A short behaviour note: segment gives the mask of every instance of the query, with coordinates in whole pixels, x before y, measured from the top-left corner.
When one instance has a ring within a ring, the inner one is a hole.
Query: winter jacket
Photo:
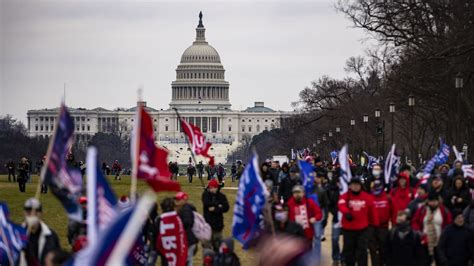
[[[204,212],[204,217],[206,221],[211,227],[213,231],[222,231],[224,227],[224,221],[223,214],[229,210],[229,204],[227,199],[225,195],[219,191],[216,193],[212,193],[207,190],[205,190],[202,195],[202,199]],[[209,207],[215,207],[214,211],[209,211]]]
[[[194,211],[196,211],[196,209],[193,205],[186,203],[181,208],[178,212],[178,214],[183,224],[184,230],[185,228],[188,244],[189,246],[197,243],[199,241],[198,240],[192,231],[192,230],[194,223]]]
[[[335,181],[330,181],[327,187],[326,191],[328,196],[329,204],[328,208],[332,215],[333,215],[334,219],[337,219],[338,203],[340,192],[340,190]]]
[[[408,206],[408,210],[410,211],[410,217],[413,217],[416,212],[420,207],[424,205],[427,198],[427,195],[425,195],[421,197],[421,196],[416,197],[415,199],[410,202]],[[397,215],[395,214],[394,214],[392,215]]]
[[[240,262],[238,257],[235,253],[234,250],[234,246],[232,238],[228,238],[221,241],[225,243],[228,249],[226,252],[221,251],[215,255],[213,262],[213,266],[240,266]]]
[[[326,190],[321,186],[315,185],[314,189],[314,193],[318,194],[317,195],[319,207],[322,209],[328,209],[329,205],[329,199]]]
[[[423,232],[424,225],[424,221],[427,211],[427,207],[426,205],[419,208],[412,219],[411,224],[412,222],[412,227],[413,229],[418,231]],[[446,227],[446,226],[452,223],[452,218],[450,213],[449,210],[444,207],[444,205],[440,205],[438,208],[440,209],[441,213],[443,219],[441,229],[447,228]]]
[[[60,245],[58,237],[56,233],[49,227],[44,223],[40,222],[40,230],[38,235],[29,235],[29,240],[24,250],[24,254],[21,258],[20,265],[33,265],[37,264],[44,265],[44,261],[47,254],[51,251],[59,249]]]
[[[379,220],[379,226],[382,227],[387,228],[389,227],[389,223],[392,217],[393,208],[391,199],[387,197],[387,196],[384,191],[378,195],[372,195],[373,197],[374,204]]]
[[[314,229],[313,224],[310,223],[310,219],[315,217],[316,221],[322,220],[322,214],[321,210],[317,204],[313,201],[305,197],[302,198],[300,202],[297,202],[294,197],[291,197],[288,202],[288,206],[289,210],[288,215],[290,221],[300,224],[303,228],[305,235],[308,240],[312,239],[314,235]]]
[[[276,221],[275,222],[275,229],[276,233],[283,233],[297,237],[305,238],[305,233],[302,226],[295,222],[289,221],[282,225],[280,222]]]
[[[370,225],[377,226],[379,225],[379,220],[378,216],[372,196],[367,193],[362,191],[357,195],[350,191],[349,191],[339,196],[338,207],[339,211],[343,214],[342,223],[342,228],[345,230],[361,230],[366,228]],[[346,218],[347,214],[349,214],[352,216],[352,220],[350,221]]]
[[[287,202],[292,195],[292,190],[294,186],[300,184],[300,182],[298,178],[292,179],[289,177],[284,179],[283,179],[279,187],[279,197],[282,198],[283,196],[284,201]]]
[[[410,228],[406,229],[405,233],[401,232],[399,225],[390,231],[385,242],[384,251],[385,261],[387,266],[413,266],[426,265],[425,259],[425,248],[422,244],[421,238],[421,234]]]
[[[464,211],[463,210],[463,214],[465,221],[466,225],[473,233],[474,231],[474,206],[469,205],[471,206],[466,207]]]
[[[442,266],[457,266],[468,265],[468,260],[474,258],[474,237],[472,232],[465,226],[459,226],[452,224],[447,226],[441,235],[438,246],[438,255]]]
[[[279,183],[279,175],[281,170],[278,168],[269,168],[268,170],[269,176],[273,181],[274,186],[278,185]]]
[[[405,210],[413,199],[414,197],[413,189],[409,186],[409,179],[408,179],[403,175],[401,175],[397,181],[398,184],[396,188],[395,188],[391,191],[392,205],[393,203],[392,222],[394,224],[396,224],[396,217],[397,213],[401,210]],[[402,179],[403,177],[406,181],[406,185],[405,188],[401,188],[400,183],[400,179]]]
[[[448,193],[447,203],[447,207],[452,211],[456,210],[457,211],[461,211],[465,209],[468,205],[470,201],[471,197],[470,191],[462,177],[456,177],[453,182],[453,184],[451,188]],[[459,189],[455,188],[454,184],[455,184],[457,179],[460,179],[463,183],[462,187]],[[460,198],[462,201],[460,202],[456,201]]]

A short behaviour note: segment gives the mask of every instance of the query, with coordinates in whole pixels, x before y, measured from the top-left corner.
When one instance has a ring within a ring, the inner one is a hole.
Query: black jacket
[[[295,222],[287,221],[283,227],[282,227],[280,222],[276,221],[275,224],[275,231],[278,233],[283,233],[302,238],[302,239],[306,239],[303,227]]]
[[[455,178],[452,186],[448,193],[448,203],[450,203],[446,206],[453,212],[454,211],[462,211],[468,206],[471,199],[471,195],[469,189],[463,179],[461,178]],[[455,182],[457,179],[461,179],[463,183],[463,185],[460,189],[456,189],[454,186]],[[457,198],[461,198],[463,202],[457,202]]]
[[[442,266],[457,266],[468,265],[468,260],[474,258],[474,238],[472,232],[465,226],[460,227],[454,224],[452,224],[447,226],[440,236],[438,247],[438,253]]]
[[[425,249],[421,242],[421,235],[409,227],[408,232],[402,239],[399,234],[400,231],[398,226],[389,232],[388,236],[385,242],[385,253],[386,265],[391,266],[412,266],[425,265],[426,257],[422,254],[425,254]]]
[[[300,182],[298,178],[294,179],[294,180],[289,177],[282,179],[280,186],[279,187],[279,195],[280,199],[282,196],[285,202],[289,201],[288,200],[292,195],[292,190],[294,186],[300,184]]]
[[[35,262],[39,262],[41,266],[44,265],[44,261],[47,254],[51,251],[60,249],[60,245],[58,237],[56,233],[52,229],[42,222],[40,224],[40,228],[36,234],[30,234],[28,243],[25,248],[25,255],[28,265],[34,265]]]
[[[223,214],[229,210],[229,204],[227,199],[225,195],[219,191],[214,194],[206,190],[202,193],[202,198],[204,213],[204,217],[206,221],[211,227],[213,231],[222,231],[224,227],[224,221]],[[209,211],[210,206],[215,208],[214,212]]]
[[[192,212],[196,211],[196,209],[193,205],[186,203],[186,204],[182,206],[178,213],[179,217],[180,217],[183,224],[184,230],[185,228],[188,244],[188,245],[192,245],[197,243],[199,239],[197,239],[192,231],[192,230],[194,223],[194,213]]]

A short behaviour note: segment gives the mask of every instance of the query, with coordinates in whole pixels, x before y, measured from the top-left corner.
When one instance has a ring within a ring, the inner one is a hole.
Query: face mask
[[[288,214],[285,212],[279,212],[275,213],[275,220],[280,222],[284,222],[287,221]]]
[[[26,222],[28,225],[29,226],[34,226],[38,224],[39,224],[39,218],[37,216],[31,215],[32,216],[27,216],[26,218]]]
[[[359,195],[360,193],[360,191],[358,191],[356,192],[351,190],[351,193],[355,195]]]
[[[224,254],[226,254],[230,252],[229,248],[227,247],[221,247],[220,252]]]
[[[372,172],[373,176],[376,176],[377,177],[381,175],[381,171],[379,170],[373,170]]]

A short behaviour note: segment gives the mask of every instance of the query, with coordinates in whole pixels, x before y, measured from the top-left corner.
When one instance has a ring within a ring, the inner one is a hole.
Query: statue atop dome
[[[203,14],[202,16],[202,11],[200,11],[199,16],[199,22],[198,27],[204,27],[203,22],[202,24],[202,20]]]

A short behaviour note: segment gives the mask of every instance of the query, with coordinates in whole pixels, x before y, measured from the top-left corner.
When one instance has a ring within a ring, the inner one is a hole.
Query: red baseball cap
[[[219,186],[219,184],[217,180],[216,179],[212,179],[208,184],[208,187],[211,188],[218,188]]]
[[[182,192],[178,192],[175,196],[175,200],[187,200],[189,198],[187,193],[180,191]]]

